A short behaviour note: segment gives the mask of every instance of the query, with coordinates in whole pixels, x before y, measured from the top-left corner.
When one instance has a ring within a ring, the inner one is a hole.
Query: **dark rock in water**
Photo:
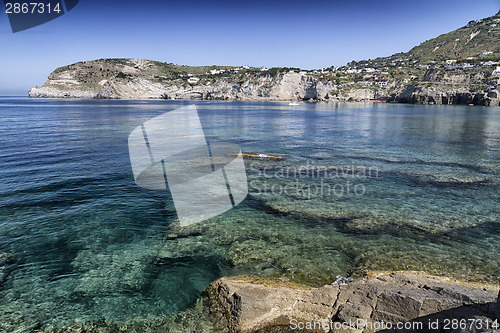
[[[2,266],[12,264],[15,262],[14,256],[12,254],[8,253],[0,253],[0,266]]]
[[[212,283],[206,290],[207,302],[213,314],[226,325],[231,332],[253,332],[270,326],[275,327],[277,321],[281,322],[282,330],[290,329],[298,323],[326,323],[331,327],[342,327],[342,331],[351,332],[365,332],[382,331],[389,326],[372,329],[376,323],[417,322],[423,325],[419,332],[432,331],[425,326],[431,321],[438,321],[442,326],[444,319],[485,320],[493,320],[496,305],[499,286],[463,283],[446,278],[427,275],[421,272],[372,272],[368,278],[347,284],[327,285],[320,288],[309,288],[284,282],[280,282],[244,277],[224,277]],[[356,327],[357,323],[362,323],[361,327]]]
[[[500,321],[500,290],[497,298],[496,313],[497,319],[499,319]]]
[[[0,256],[0,285],[2,285],[6,280],[8,276],[12,271],[15,267],[15,258],[12,254],[8,253],[1,253]]]
[[[476,105],[493,106],[498,106],[500,102],[498,95],[498,91],[493,89],[485,91],[472,91],[463,87],[459,88],[452,88],[437,86],[435,85],[430,87],[419,85],[409,85],[398,94],[391,97],[391,101],[395,101],[400,103],[421,104],[455,104],[468,105],[472,104]]]
[[[189,232],[187,232],[181,233],[183,232],[174,232],[170,233],[165,236],[164,240],[168,241],[169,240],[174,240],[184,238],[195,237],[203,235],[203,231],[197,230]]]

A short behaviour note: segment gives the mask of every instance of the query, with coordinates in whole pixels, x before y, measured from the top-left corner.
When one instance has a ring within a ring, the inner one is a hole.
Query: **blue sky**
[[[26,95],[31,86],[42,85],[51,71],[57,67],[79,61],[113,57],[142,58],[188,65],[221,65],[280,66],[299,67],[308,69],[342,65],[351,60],[374,58],[408,50],[419,43],[464,25],[469,21],[493,15],[500,9],[500,0],[482,0],[473,2],[461,0],[447,1],[329,1],[266,1],[256,0],[247,2],[229,1],[107,1],[81,0],[71,12],[43,25],[13,34],[3,7],[0,13],[0,95]]]

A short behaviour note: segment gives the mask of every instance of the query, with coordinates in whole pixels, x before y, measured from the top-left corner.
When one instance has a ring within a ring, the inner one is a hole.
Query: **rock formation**
[[[253,332],[257,330],[280,327],[284,331],[305,327],[314,328],[318,331],[371,332],[394,328],[397,323],[423,323],[412,325],[417,329],[399,330],[404,331],[426,332],[433,331],[434,327],[429,327],[430,323],[437,323],[441,330],[447,319],[452,319],[481,322],[485,328],[485,322],[493,323],[498,306],[498,286],[462,283],[447,278],[432,276],[417,272],[374,272],[366,279],[344,284],[324,286],[320,288],[310,288],[279,282],[271,282],[248,277],[224,277],[212,283],[206,292],[211,311],[223,321],[231,332]],[[454,332],[473,332],[475,326],[473,327]]]
[[[177,66],[153,61],[137,59],[102,59],[93,61],[86,61],[59,68],[50,74],[46,83],[41,87],[34,87],[29,92],[29,97],[44,98],[89,98],[114,99],[118,98],[131,99],[196,99],[219,100],[328,100],[333,99],[332,93],[335,89],[331,82],[323,83],[313,76],[292,71],[270,74],[253,69],[236,71],[228,69],[225,75],[212,75],[208,72],[199,75],[203,79],[193,83],[189,83],[194,74],[199,69],[195,67],[177,68]],[[335,100],[365,100],[374,98],[374,92],[368,89],[354,89],[346,95]]]
[[[15,259],[13,255],[9,253],[0,253],[0,286],[6,281],[8,276],[12,271],[15,267]]]
[[[325,77],[301,72],[283,70],[272,74],[251,68],[237,72],[228,68],[224,74],[211,75],[208,71],[199,75],[201,79],[193,83],[189,83],[194,74],[201,69],[197,67],[179,66],[141,59],[102,59],[93,61],[86,61],[59,68],[50,74],[46,83],[41,87],[34,87],[29,92],[29,97],[44,98],[150,99],[194,99],[217,100],[250,100],[289,101],[305,100],[316,101],[365,101],[380,99],[394,102],[420,104],[469,104],[491,106],[498,106],[500,102],[500,92],[494,88],[498,83],[484,73],[450,73],[443,70],[428,70],[422,78],[428,83],[406,84],[397,77],[387,88],[373,87],[361,87],[354,82],[342,84],[334,84],[332,80],[323,81]],[[480,89],[475,87],[487,81],[491,84]]]
[[[499,106],[500,102],[500,94],[498,90],[482,90],[474,91],[464,88],[450,88],[435,86],[426,87],[426,86],[417,86],[409,85],[400,94],[394,95],[388,100],[400,103],[423,104],[452,104],[494,106]]]
[[[351,62],[338,68],[331,67],[320,70],[303,70],[296,68],[265,68],[225,66],[184,66],[155,61],[138,59],[103,59],[81,62],[58,68],[51,73],[43,86],[31,88],[29,97],[48,98],[57,98],[192,99],[223,100],[272,100],[279,101],[300,100],[323,101],[363,101],[375,99],[406,103],[429,104],[469,104],[491,106],[499,106],[500,66],[500,13],[484,19],[470,22],[465,26],[424,42],[405,53],[398,53],[391,56]]]

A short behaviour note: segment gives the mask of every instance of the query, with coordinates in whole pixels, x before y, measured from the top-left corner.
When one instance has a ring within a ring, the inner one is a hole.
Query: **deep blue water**
[[[247,102],[52,100],[19,98],[0,98],[0,253],[12,253],[17,264],[0,288],[0,331],[26,331],[34,327],[46,328],[102,319],[121,321],[137,318],[153,318],[169,316],[191,307],[209,282],[223,275],[246,273],[283,276],[311,284],[332,283],[338,275],[344,276],[370,269],[403,269],[424,270],[479,281],[500,282],[500,107],[313,103],[290,106],[286,103]],[[241,205],[215,218],[184,230],[174,228],[176,214],[168,192],[140,189],[134,182],[128,154],[127,139],[132,129],[153,117],[187,104],[196,104],[208,140],[237,143],[243,151],[284,154],[283,161],[245,160],[251,193]],[[372,174],[358,174],[363,169],[373,170]]]

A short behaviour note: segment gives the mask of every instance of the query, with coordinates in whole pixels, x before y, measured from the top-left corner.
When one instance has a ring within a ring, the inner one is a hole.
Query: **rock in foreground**
[[[231,332],[277,332],[296,331],[300,328],[311,328],[320,331],[370,332],[387,330],[391,326],[380,324],[390,322],[395,325],[399,322],[407,323],[421,322],[423,326],[414,326],[413,330],[397,330],[401,331],[429,332],[438,331],[451,319],[464,320],[470,324],[465,329],[458,328],[453,332],[487,332],[486,323],[492,324],[498,310],[498,286],[462,283],[448,278],[432,276],[416,272],[374,272],[366,279],[346,284],[324,286],[320,288],[311,288],[278,282],[267,282],[245,277],[224,277],[212,283],[207,290],[208,302],[212,312],[222,320]],[[438,323],[439,327],[429,327],[430,323]],[[478,329],[481,324],[482,330]]]

